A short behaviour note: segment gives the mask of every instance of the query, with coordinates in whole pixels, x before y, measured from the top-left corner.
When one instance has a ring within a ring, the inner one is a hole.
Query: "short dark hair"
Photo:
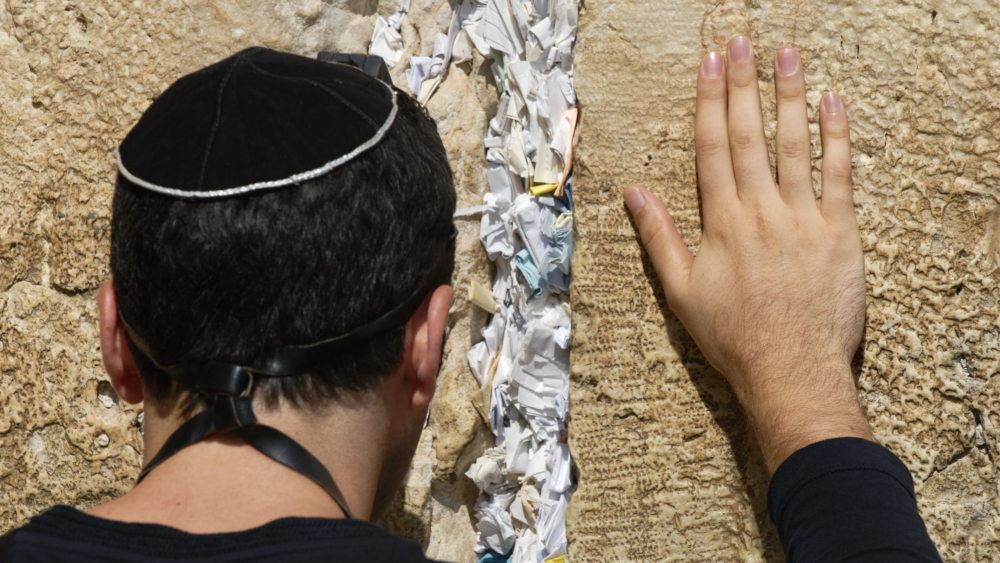
[[[111,265],[121,315],[148,347],[157,363],[164,365],[213,359],[246,364],[275,347],[307,344],[339,336],[393,309],[421,287],[438,254],[447,251],[456,199],[451,169],[434,121],[411,96],[397,90],[398,115],[381,142],[326,175],[292,186],[246,196],[204,201],[174,199],[136,186],[119,174],[113,202]],[[396,370],[402,360],[404,328],[399,328],[367,343],[304,375],[259,379],[257,389],[273,407],[282,396],[300,406],[318,407],[337,397],[341,390],[365,391]],[[166,376],[129,343],[148,394],[169,405],[184,395]],[[452,251],[438,284],[449,284],[455,260]]]

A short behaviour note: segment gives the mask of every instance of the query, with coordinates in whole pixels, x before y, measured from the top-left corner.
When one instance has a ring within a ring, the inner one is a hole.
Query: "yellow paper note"
[[[469,286],[468,299],[489,313],[495,313],[497,309],[497,304],[490,290],[475,280],[472,280]]]
[[[436,90],[442,79],[440,77],[426,79],[421,85],[420,91],[418,97],[418,103],[425,106]]]
[[[554,191],[560,185],[557,183],[549,183],[545,184],[538,184],[533,186],[529,188],[529,193],[534,196],[542,195]]]
[[[481,388],[472,396],[471,401],[475,409],[480,415],[484,424],[489,428],[490,422],[489,416],[492,403],[492,392],[493,384],[500,355],[499,350],[496,355],[491,358],[485,375],[485,380]]]

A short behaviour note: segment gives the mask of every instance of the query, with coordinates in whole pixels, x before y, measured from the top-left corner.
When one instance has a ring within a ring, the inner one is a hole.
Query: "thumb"
[[[683,241],[670,214],[660,201],[642,186],[634,185],[625,189],[624,200],[636,223],[643,244],[663,285],[668,297],[683,293],[694,258]]]

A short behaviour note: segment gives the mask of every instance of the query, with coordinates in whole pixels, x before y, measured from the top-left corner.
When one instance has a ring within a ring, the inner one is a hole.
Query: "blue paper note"
[[[489,549],[482,557],[479,561],[479,563],[508,563],[510,556],[508,555],[502,555],[495,552]]]
[[[531,297],[535,298],[541,295],[546,289],[546,282],[540,276],[537,266],[531,256],[527,249],[523,249],[515,256],[514,260],[515,264],[525,279],[531,290]]]
[[[569,290],[570,284],[571,261],[573,248],[573,228],[554,229],[552,234],[553,242],[547,250],[543,272],[550,290],[557,293]]]

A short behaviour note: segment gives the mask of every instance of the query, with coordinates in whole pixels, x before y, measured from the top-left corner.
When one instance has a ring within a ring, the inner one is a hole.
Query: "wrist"
[[[866,418],[861,410],[849,365],[834,367],[817,367],[786,375],[758,379],[761,383],[747,389],[743,403],[760,446],[768,473],[772,474],[785,459],[799,449],[816,442],[839,437],[856,437],[872,441],[872,437]]]

